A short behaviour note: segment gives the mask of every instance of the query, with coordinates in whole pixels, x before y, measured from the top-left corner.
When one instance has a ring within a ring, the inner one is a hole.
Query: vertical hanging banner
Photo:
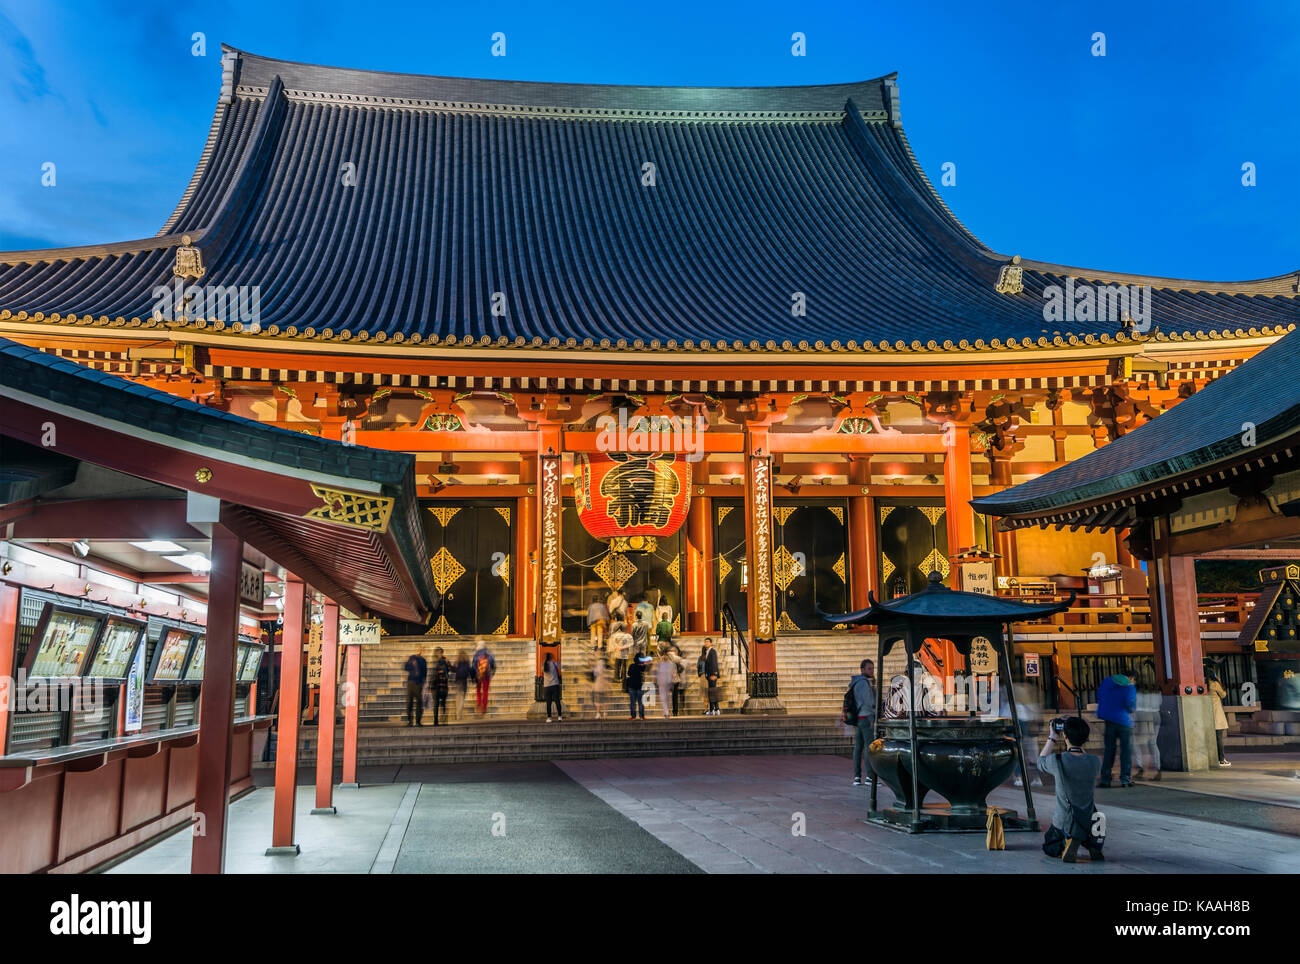
[[[321,686],[323,661],[322,653],[323,637],[323,624],[312,621],[310,628],[308,648],[307,671],[307,677],[306,681],[308,686]]]
[[[539,640],[544,643],[559,643],[561,636],[561,579],[562,571],[561,542],[562,482],[561,461],[559,457],[543,456],[540,460],[539,484],[540,514],[540,560]]]
[[[124,732],[129,733],[139,732],[142,728],[143,720],[145,680],[146,670],[145,663],[146,645],[143,639],[137,647],[134,660],[126,681],[125,692],[126,701],[124,719]]]
[[[752,621],[751,634],[755,640],[771,640],[775,637],[774,614],[775,603],[773,594],[770,459],[765,456],[750,456],[749,461],[749,479],[751,503],[751,515],[749,520],[752,536],[752,557],[749,561]]]

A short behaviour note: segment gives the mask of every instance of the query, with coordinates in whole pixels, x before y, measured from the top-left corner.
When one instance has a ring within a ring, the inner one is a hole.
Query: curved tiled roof
[[[787,88],[661,88],[552,84],[399,75],[297,64],[228,52],[226,83],[196,175],[158,239],[122,245],[0,255],[0,315],[99,324],[151,315],[156,285],[171,284],[172,250],[187,232],[204,254],[205,284],[258,286],[263,333],[401,341],[602,345],[657,340],[668,347],[909,349],[1109,341],[1119,333],[1112,322],[1046,323],[1042,287],[1064,281],[1061,266],[1025,261],[1023,294],[1001,295],[993,288],[1007,257],[988,250],[950,214],[918,167],[901,129],[894,76],[853,84]],[[1300,321],[1300,302],[1287,278],[1211,286],[1165,279],[1131,279],[1153,285],[1153,315],[1162,337],[1218,332],[1280,333]],[[796,292],[806,297],[806,316],[791,313]],[[655,165],[655,187],[641,183],[646,163]]]

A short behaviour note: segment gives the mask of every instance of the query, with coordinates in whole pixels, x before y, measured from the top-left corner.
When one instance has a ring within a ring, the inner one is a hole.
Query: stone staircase
[[[1250,743],[1257,745],[1295,743],[1300,736],[1300,711],[1263,710],[1246,707],[1227,707],[1230,725],[1226,745],[1234,745],[1236,739],[1252,738]]]
[[[776,644],[776,658],[779,698],[790,715],[814,714],[839,716],[843,695],[849,685],[851,677],[859,673],[861,660],[867,658],[876,660],[876,634],[838,632],[821,636],[794,636],[781,638]]]
[[[487,721],[458,725],[409,728],[403,725],[372,725],[359,728],[358,766],[380,766],[666,756],[750,754],[851,754],[852,745],[837,720],[829,717],[749,716],[733,713],[719,717],[685,716],[667,720],[649,713],[645,722],[623,719],[566,721],[549,724],[535,721]],[[300,766],[314,763],[317,743],[315,727],[305,727],[300,744]],[[342,764],[341,740],[336,742],[335,760]]]

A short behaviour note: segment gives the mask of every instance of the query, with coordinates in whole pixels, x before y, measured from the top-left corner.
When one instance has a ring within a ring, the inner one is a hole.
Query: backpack
[[[842,702],[842,721],[847,725],[856,725],[859,718],[859,713],[853,691],[852,683],[845,693]]]
[[[480,679],[484,679],[489,677],[491,673],[491,664],[488,656],[485,651],[478,658],[475,665],[476,677]]]

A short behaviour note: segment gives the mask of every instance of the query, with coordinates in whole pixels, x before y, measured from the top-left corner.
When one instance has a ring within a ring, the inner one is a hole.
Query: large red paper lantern
[[[676,532],[685,520],[689,508],[691,481],[691,465],[684,455],[677,453],[581,453],[576,456],[573,484],[577,509],[584,528],[592,535],[601,539],[669,536]]]

